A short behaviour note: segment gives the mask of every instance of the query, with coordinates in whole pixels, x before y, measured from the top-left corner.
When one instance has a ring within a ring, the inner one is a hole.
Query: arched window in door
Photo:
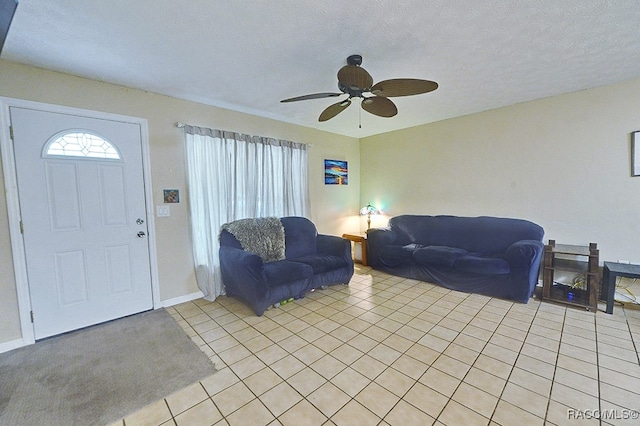
[[[91,132],[80,130],[70,130],[53,136],[46,145],[44,151],[44,157],[52,156],[57,157],[81,157],[120,160],[121,156],[116,147],[111,143],[102,137]]]

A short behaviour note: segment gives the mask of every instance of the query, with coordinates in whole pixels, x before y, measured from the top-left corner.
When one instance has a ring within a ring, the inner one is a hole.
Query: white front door
[[[153,305],[143,172],[141,128],[140,124],[11,106],[10,111],[25,254],[35,338],[38,339],[151,309]]]

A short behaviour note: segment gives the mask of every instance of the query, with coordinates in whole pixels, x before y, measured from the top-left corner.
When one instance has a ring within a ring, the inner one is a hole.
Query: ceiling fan
[[[361,98],[361,108],[370,113],[382,117],[394,117],[397,113],[397,107],[388,97],[394,97],[415,95],[429,92],[438,89],[438,84],[433,81],[417,79],[394,79],[386,80],[373,84],[373,79],[367,71],[360,66],[362,62],[362,55],[352,55],[347,58],[347,64],[338,71],[338,87],[341,93],[325,92],[305,95],[282,100],[283,103],[305,100],[333,97],[348,95],[346,99],[329,106],[321,113],[318,120],[324,122],[336,116],[350,105],[352,98]]]

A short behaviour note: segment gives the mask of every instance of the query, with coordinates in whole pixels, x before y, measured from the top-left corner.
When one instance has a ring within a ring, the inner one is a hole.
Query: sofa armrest
[[[393,244],[397,241],[397,234],[389,227],[384,227],[382,228],[372,228],[367,231],[367,259],[370,266],[374,267],[382,265],[380,254],[385,246]]]
[[[248,301],[253,301],[258,300],[264,297],[267,291],[266,280],[264,274],[264,264],[262,259],[256,254],[232,247],[226,246],[221,246],[219,251],[221,272],[223,283],[229,295],[236,295]]]
[[[511,245],[507,250],[504,257],[506,261],[510,264],[511,268],[521,269],[526,268],[527,271],[533,266],[536,261],[539,263],[544,246],[541,241],[533,240],[521,240]]]
[[[348,240],[341,237],[322,234],[317,234],[317,253],[331,255],[341,257],[345,259],[351,259],[351,242]]]
[[[521,240],[511,245],[505,254],[505,260],[509,263],[511,271],[512,282],[519,282],[523,283],[523,288],[526,288],[527,293],[515,298],[521,300],[526,301],[533,293],[538,281],[540,265],[544,246],[541,241],[533,240]]]

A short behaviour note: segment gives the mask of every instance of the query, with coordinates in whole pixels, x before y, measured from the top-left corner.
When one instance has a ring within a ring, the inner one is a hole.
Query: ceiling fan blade
[[[373,79],[367,71],[359,66],[355,65],[344,65],[339,71],[337,75],[339,83],[350,89],[366,91],[373,85]]]
[[[283,103],[305,100],[324,98],[330,97],[334,97],[339,96],[344,94],[342,93],[328,93],[324,92],[326,93],[318,93],[305,95],[286,99],[279,101]]]
[[[331,105],[324,110],[319,117],[318,121],[323,122],[328,120],[334,117],[348,107],[351,103],[350,99],[345,100]]]
[[[393,102],[385,97],[373,96],[375,97],[364,98],[361,104],[363,109],[368,112],[375,115],[383,117],[394,117],[397,113],[397,108]]]
[[[427,80],[415,79],[391,79],[376,83],[371,89],[372,93],[379,96],[390,97],[394,97],[414,95],[425,93],[438,89],[438,84],[435,82]]]

